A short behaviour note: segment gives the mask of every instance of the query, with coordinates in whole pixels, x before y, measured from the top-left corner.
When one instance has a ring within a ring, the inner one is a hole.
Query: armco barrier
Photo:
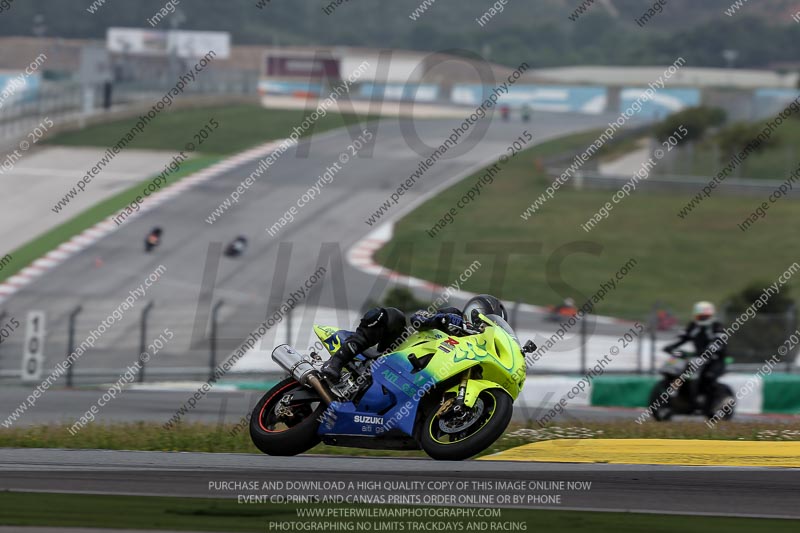
[[[650,390],[661,378],[656,376],[601,376],[594,379],[591,390],[591,406],[632,407],[646,407],[649,403]]]
[[[752,414],[767,413],[800,414],[800,374],[773,374],[760,378],[754,374],[730,373],[724,375],[721,380],[737,394],[737,412]],[[568,403],[573,406],[587,406],[637,408],[645,408],[649,403],[650,392],[655,383],[660,380],[661,376],[619,375],[606,375],[595,378],[587,389]],[[557,403],[580,378],[579,376],[529,376],[519,402],[539,408]]]
[[[772,374],[763,378],[763,412],[779,413],[800,414],[800,375],[790,374]]]

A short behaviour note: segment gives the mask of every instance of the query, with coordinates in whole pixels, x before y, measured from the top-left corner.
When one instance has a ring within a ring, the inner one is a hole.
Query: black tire
[[[734,415],[736,401],[733,391],[726,385],[720,383],[716,383],[714,388],[712,406],[711,412],[705,414],[708,419],[713,419],[717,412],[722,411],[723,415],[719,420],[727,421],[732,419]],[[730,412],[726,412],[723,408],[726,403],[730,403]]]
[[[293,412],[299,413],[299,419],[289,424],[282,422],[275,418],[274,409],[280,400],[293,390],[307,390],[293,378],[289,377],[280,382],[267,392],[259,401],[254,408],[250,419],[250,436],[256,447],[265,454],[276,456],[293,456],[304,452],[314,447],[321,441],[317,433],[321,420],[327,407],[321,400],[314,402],[304,402],[293,405]],[[273,428],[273,424],[283,424],[285,428]]]
[[[655,384],[650,394],[649,402],[648,406],[653,407],[652,416],[655,421],[669,421],[672,417],[674,413],[669,401],[664,405],[660,398],[663,393],[667,392],[670,382],[666,380],[662,380]]]
[[[420,434],[420,446],[432,459],[457,461],[466,459],[481,452],[490,446],[502,436],[509,424],[513,413],[513,401],[511,397],[505,390],[497,388],[483,390],[478,398],[486,406],[490,404],[491,413],[488,418],[482,421],[478,429],[464,438],[453,442],[441,442],[432,433],[432,425],[437,419],[437,408],[432,408],[425,417]]]

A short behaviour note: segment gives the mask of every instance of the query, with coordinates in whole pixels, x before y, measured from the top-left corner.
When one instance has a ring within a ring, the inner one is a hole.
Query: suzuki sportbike
[[[456,337],[438,330],[414,332],[386,355],[369,348],[347,365],[338,384],[330,384],[319,374],[323,359],[316,351],[304,356],[288,345],[277,346],[271,358],[291,375],[267,392],[255,406],[250,421],[250,434],[255,445],[266,454],[284,456],[300,454],[319,444],[377,449],[421,449],[436,460],[462,460],[478,454],[494,443],[505,431],[511,419],[513,402],[521,392],[526,377],[525,354],[537,349],[531,340],[522,347],[514,331],[504,319],[496,315],[480,315],[481,322]],[[353,332],[315,324],[315,333],[332,356]]]

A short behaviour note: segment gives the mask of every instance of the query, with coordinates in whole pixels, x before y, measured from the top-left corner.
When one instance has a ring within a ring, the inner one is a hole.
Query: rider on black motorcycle
[[[248,245],[248,241],[246,237],[242,235],[239,235],[232,241],[227,245],[224,252],[227,257],[238,257],[244,254],[246,250]]]
[[[368,348],[377,345],[378,352],[383,352],[390,348],[395,341],[401,337],[408,326],[405,314],[398,309],[392,307],[371,309],[363,316],[357,329],[343,344],[341,348],[322,366],[321,373],[334,384],[340,380],[342,368],[354,358]],[[469,325],[479,323],[478,314],[495,314],[507,319],[507,314],[503,305],[498,299],[489,295],[478,295],[467,302],[463,312],[455,307],[443,308],[434,313],[421,310],[413,314],[408,322],[419,331],[437,329],[454,336],[469,335]]]
[[[681,333],[677,341],[664,347],[665,352],[670,353],[686,342],[692,342],[697,356],[704,359],[698,368],[699,378],[689,382],[691,395],[696,404],[708,410],[712,399],[714,383],[725,371],[725,361],[726,337],[722,325],[715,317],[715,308],[713,304],[705,301],[695,303],[693,311],[694,318],[687,326],[685,331]],[[700,401],[700,394],[704,395],[704,405]]]
[[[160,244],[161,239],[163,232],[162,228],[157,226],[152,229],[150,233],[146,236],[145,241],[145,251],[149,253],[156,247]]]

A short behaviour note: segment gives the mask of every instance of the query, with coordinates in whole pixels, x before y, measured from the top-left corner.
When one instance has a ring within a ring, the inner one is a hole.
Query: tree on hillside
[[[727,160],[742,151],[748,149],[753,153],[760,153],[767,149],[776,147],[781,144],[780,135],[774,134],[768,138],[762,137],[758,139],[763,129],[762,123],[754,123],[738,122],[727,127],[720,131],[716,138],[721,151],[721,157],[723,161]]]
[[[761,363],[772,356],[778,354],[778,349],[797,327],[796,302],[789,296],[790,288],[787,284],[780,288],[780,292],[769,297],[765,304],[753,313],[747,314],[748,310],[760,298],[764,299],[765,290],[772,284],[761,281],[751,283],[742,290],[732,296],[724,307],[724,314],[721,318],[724,326],[731,326],[739,317],[745,317],[745,322],[740,318],[738,326],[728,341],[729,353],[739,362]],[[788,358],[793,357],[787,353]]]
[[[722,6],[731,0],[671,0],[658,19],[658,25],[643,33],[632,20],[644,11],[640,0],[613,1],[621,16],[617,18],[598,5],[590,9],[574,23],[565,16],[573,2],[554,0],[531,2],[511,2],[483,28],[474,21],[487,10],[487,0],[459,0],[458,8],[448,9],[435,4],[416,22],[409,15],[419,3],[387,2],[353,2],[341,3],[329,17],[321,10],[330,0],[274,0],[258,10],[255,0],[194,0],[177,5],[186,18],[180,29],[231,31],[233,44],[357,46],[435,51],[458,47],[480,54],[488,45],[492,61],[515,67],[524,60],[534,67],[573,65],[669,65],[682,55],[694,66],[726,66],[720,51],[734,43],[739,54],[737,67],[754,67],[796,61],[799,25],[782,23],[770,13],[770,5],[781,0],[762,0],[748,5],[748,12],[732,17],[724,16]],[[109,1],[90,14],[86,7],[91,2],[18,1],[1,14],[0,35],[32,35],[35,17],[41,15],[46,36],[104,40],[108,26],[149,28],[146,20],[164,7],[164,0]],[[159,26],[162,30],[170,25],[169,17]]]
[[[679,139],[679,144],[694,142],[702,139],[709,128],[718,126],[724,123],[727,117],[725,111],[721,109],[702,106],[684,109],[669,116],[655,127],[654,132],[657,139],[661,142],[665,141],[683,126],[687,133]]]

